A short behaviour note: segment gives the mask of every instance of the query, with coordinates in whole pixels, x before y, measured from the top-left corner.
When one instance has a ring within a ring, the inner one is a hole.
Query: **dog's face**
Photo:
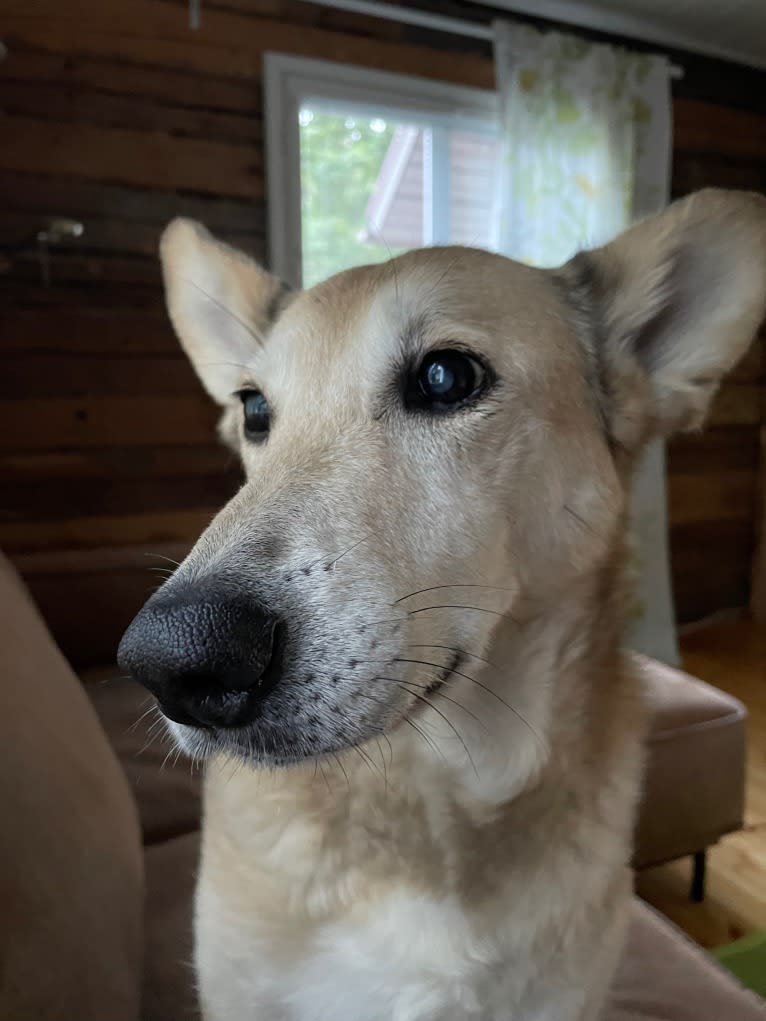
[[[416,720],[420,710],[473,685],[498,627],[523,628],[526,619],[567,598],[578,579],[599,571],[617,549],[624,515],[624,487],[630,463],[647,438],[698,423],[723,371],[742,354],[762,315],[766,277],[763,203],[754,198],[707,194],[637,228],[605,249],[579,256],[559,272],[535,270],[483,251],[445,248],[413,252],[385,265],[357,268],[298,295],[288,295],[274,278],[194,225],[179,220],[165,232],[163,256],[170,311],[180,337],[210,394],[223,405],[222,436],[240,455],[248,481],[208,528],[180,569],[139,615],[123,641],[120,661],[155,692],[182,745],[194,753],[221,748],[262,762],[283,763],[337,751]]]

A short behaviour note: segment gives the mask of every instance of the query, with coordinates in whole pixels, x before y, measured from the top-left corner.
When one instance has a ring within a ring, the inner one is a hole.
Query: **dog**
[[[695,194],[553,271],[532,268],[481,250],[445,247],[412,251],[384,264],[351,269],[296,294],[254,262],[187,220],[173,221],[161,239],[169,317],[206,390],[222,407],[221,436],[241,457],[247,481],[207,528],[186,560],[140,612],[122,639],[118,661],[155,695],[179,748],[206,763],[202,856],[196,901],[196,963],[203,1014],[210,1021],[592,1021],[600,1014],[622,946],[631,889],[629,859],[642,767],[641,674],[623,651],[627,502],[631,473],[647,442],[700,426],[722,376],[744,354],[766,309],[766,200],[758,195],[710,190]]]

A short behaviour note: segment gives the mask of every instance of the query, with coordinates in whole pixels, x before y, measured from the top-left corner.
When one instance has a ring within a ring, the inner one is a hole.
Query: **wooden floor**
[[[707,899],[701,904],[692,904],[687,897],[691,866],[687,859],[644,872],[638,879],[638,893],[683,928],[696,942],[708,947],[720,946],[756,929],[766,930],[766,627],[759,628],[750,621],[737,620],[711,625],[686,636],[682,641],[684,667],[689,672],[738,697],[748,707],[746,816],[744,830],[725,838],[708,853]]]

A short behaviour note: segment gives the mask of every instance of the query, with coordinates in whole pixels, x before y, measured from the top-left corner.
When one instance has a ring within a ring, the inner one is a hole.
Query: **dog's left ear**
[[[179,339],[207,391],[219,404],[226,404],[242,379],[243,369],[286,302],[288,289],[281,280],[268,272],[245,254],[214,238],[202,225],[190,220],[180,218],[171,222],[162,235],[160,249],[168,310]]]
[[[562,269],[601,364],[601,387],[605,416],[616,442],[631,451],[652,437],[700,426],[723,375],[744,355],[766,313],[766,199],[753,193],[706,190],[695,194],[631,228],[607,246],[578,255]]]

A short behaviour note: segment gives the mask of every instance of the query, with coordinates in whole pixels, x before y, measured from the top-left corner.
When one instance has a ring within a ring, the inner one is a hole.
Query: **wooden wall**
[[[231,241],[265,255],[261,57],[268,50],[298,53],[492,88],[493,68],[487,46],[313,7],[293,0],[204,0],[202,30],[189,31],[186,3],[169,0],[40,0],[24,3],[0,0],[0,35],[10,50],[0,68],[0,542],[28,580],[65,651],[79,664],[110,659],[121,629],[153,585],[151,551],[179,557],[238,482],[238,470],[214,441],[215,414],[180,354],[164,315],[156,253],[158,232],[177,213],[194,216]],[[670,453],[673,573],[681,620],[746,601],[754,539],[759,427],[764,405],[763,343],[725,385],[706,436],[676,442]],[[766,75],[751,76],[740,103],[730,95],[733,71],[700,62],[676,102],[676,159],[674,191],[679,194],[708,183],[766,189],[766,112],[753,97],[766,94]],[[49,215],[79,217],[85,236],[51,256],[51,286],[42,285],[33,239]],[[710,105],[720,92],[729,106]]]

